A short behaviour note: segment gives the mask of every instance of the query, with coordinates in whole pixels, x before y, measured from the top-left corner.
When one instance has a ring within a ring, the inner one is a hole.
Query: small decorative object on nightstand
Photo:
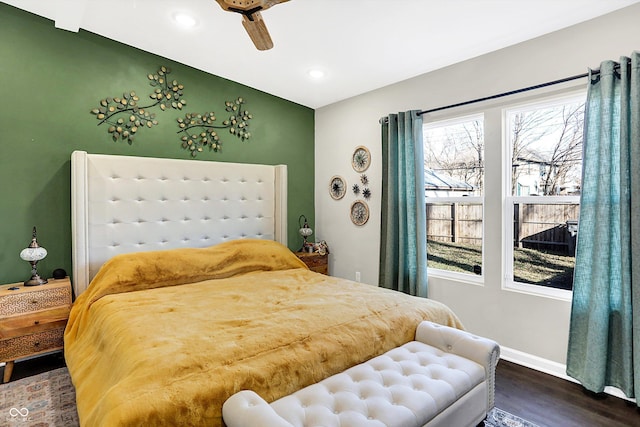
[[[47,253],[46,249],[39,246],[36,237],[36,228],[34,225],[32,233],[32,239],[28,247],[22,250],[20,254],[20,258],[30,263],[32,267],[31,272],[32,273],[31,278],[24,282],[24,286],[38,286],[47,283],[47,280],[42,278],[38,275],[36,266],[38,262],[46,257]]]
[[[328,275],[328,252],[322,255],[317,252],[307,253],[309,252],[296,252],[295,255],[303,261],[311,271]]]
[[[68,277],[59,280],[50,279],[47,285],[35,287],[27,287],[20,283],[0,285],[0,362],[6,362],[4,370],[3,382],[9,381],[12,373],[15,360],[29,356],[33,356],[58,350],[63,349],[63,336],[72,303],[71,283]]]

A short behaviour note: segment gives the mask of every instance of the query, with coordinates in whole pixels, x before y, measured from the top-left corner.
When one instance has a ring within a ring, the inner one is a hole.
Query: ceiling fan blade
[[[224,10],[241,14],[243,17],[242,23],[251,39],[258,50],[267,50],[273,48],[273,43],[265,23],[261,16],[260,11],[265,10],[277,4],[289,1],[290,0],[215,0]]]
[[[249,17],[244,14],[242,22],[245,29],[258,50],[267,50],[273,48],[273,43],[265,23],[262,18],[260,12],[255,12]]]

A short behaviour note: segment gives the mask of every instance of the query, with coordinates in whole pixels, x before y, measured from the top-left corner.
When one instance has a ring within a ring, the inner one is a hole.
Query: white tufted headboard
[[[123,253],[186,247],[206,247],[223,241],[245,237],[272,239],[287,245],[287,165],[275,166],[219,162],[88,154],[82,151],[74,151],[71,158],[72,242],[74,291],[77,297],[84,291],[103,263],[115,255]]]

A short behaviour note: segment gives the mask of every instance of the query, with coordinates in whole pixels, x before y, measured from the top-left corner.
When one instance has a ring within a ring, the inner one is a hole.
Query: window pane
[[[442,203],[432,203],[428,202],[426,207],[428,226],[427,230],[428,236],[427,248],[428,266],[437,269],[474,274],[481,274],[482,258],[482,220],[483,208],[482,203],[460,203],[456,202]]]
[[[513,250],[507,260],[507,270],[513,273],[513,282],[568,290],[572,290],[573,270],[575,263],[575,246],[579,213],[579,198],[581,185],[584,108],[584,96],[535,105],[509,111],[507,115],[511,158],[510,173],[509,206],[513,206]]]
[[[520,283],[524,283],[569,290],[572,290],[573,272],[575,261],[575,248],[579,210],[579,203],[555,203],[551,204],[537,203],[516,203],[514,205],[513,227],[514,231],[513,252],[513,281]]]
[[[513,196],[575,195],[579,194],[582,169],[582,134],[584,118],[584,101],[573,101],[557,105],[545,106],[514,111],[509,114],[512,160],[511,184]]]
[[[483,205],[480,197],[483,193],[484,181],[484,132],[482,115],[454,120],[428,124],[424,126],[425,176],[425,189],[427,216],[428,264],[430,268],[473,274],[481,274],[482,259],[483,217]]]
[[[482,195],[483,189],[484,167],[484,130],[482,117],[475,117],[449,122],[429,124],[424,127],[425,176],[426,196],[429,197]]]

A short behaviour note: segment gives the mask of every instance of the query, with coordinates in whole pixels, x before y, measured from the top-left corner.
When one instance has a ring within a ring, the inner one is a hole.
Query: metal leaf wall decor
[[[192,156],[195,157],[207,147],[216,153],[222,149],[222,142],[217,130],[224,129],[228,129],[229,133],[244,141],[251,137],[249,130],[249,122],[252,118],[251,114],[243,108],[245,101],[241,97],[233,101],[225,101],[225,110],[230,113],[229,118],[225,120],[220,124],[216,124],[217,118],[215,112],[195,113],[188,113],[182,118],[177,119],[178,125],[180,129],[178,132],[183,134],[181,138],[183,148],[190,151]]]
[[[181,109],[187,102],[182,98],[184,86],[175,80],[169,81],[167,77],[171,70],[162,65],[155,74],[149,74],[150,85],[156,88],[148,97],[153,101],[149,105],[139,106],[140,99],[134,91],[123,93],[122,97],[110,97],[102,99],[99,103],[99,107],[91,110],[99,121],[98,125],[109,124],[108,132],[112,135],[112,139],[116,141],[120,139],[131,144],[141,129],[150,128],[158,124],[155,113],[148,111],[157,106],[163,111],[170,107],[174,109]]]
[[[132,144],[137,134],[144,128],[151,128],[158,124],[156,113],[151,111],[154,107],[164,111],[169,108],[180,110],[187,104],[183,97],[184,86],[174,79],[169,81],[168,76],[172,71],[167,67],[161,66],[156,73],[148,75],[149,84],[156,89],[149,95],[151,103],[144,106],[139,106],[140,100],[137,94],[133,91],[123,93],[122,97],[108,97],[100,100],[98,108],[93,108],[91,112],[99,121],[98,126],[105,123],[110,125],[107,130],[114,141],[122,140]],[[222,129],[228,129],[229,133],[244,141],[250,138],[249,125],[252,115],[244,108],[245,100],[240,97],[233,101],[225,101],[225,109],[230,115],[222,123],[218,122],[215,112],[195,113],[188,113],[177,119],[182,148],[190,151],[193,158],[207,147],[210,151],[219,152],[222,148],[222,142],[218,131]]]

